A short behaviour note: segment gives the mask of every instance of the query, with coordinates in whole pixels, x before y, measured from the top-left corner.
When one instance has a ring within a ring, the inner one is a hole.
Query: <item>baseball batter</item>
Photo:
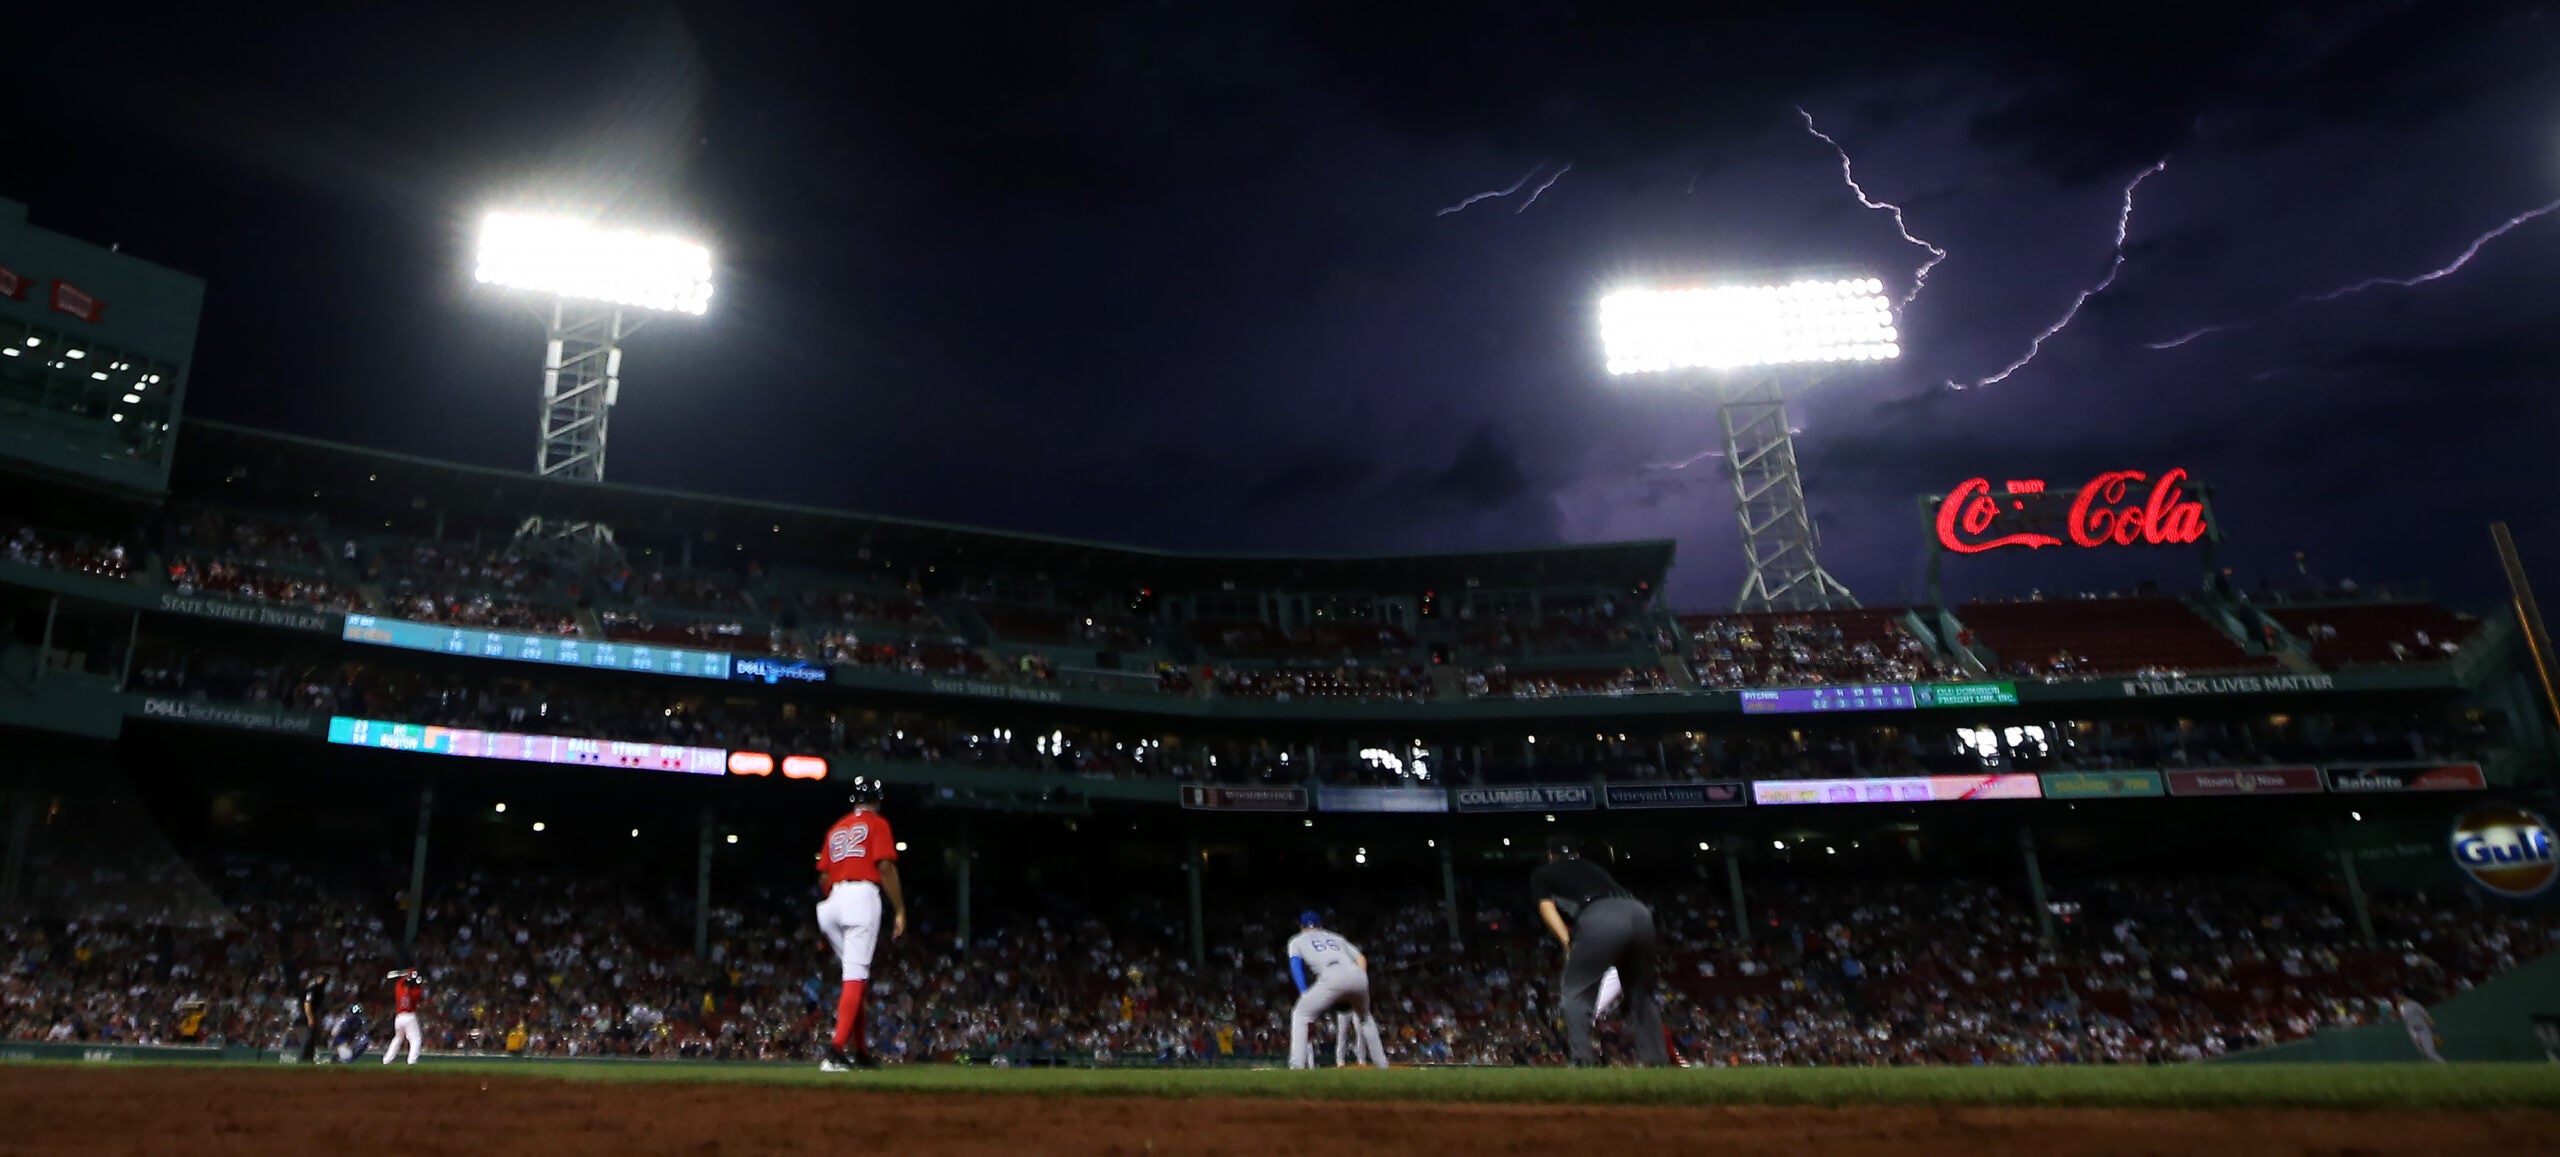
[[[423,1038],[418,1012],[423,1000],[422,976],[417,970],[393,971],[385,978],[394,981],[394,1011],[393,1033],[382,1063],[388,1066],[400,1053],[403,1042],[409,1046],[408,1064],[414,1065],[421,1054]]]
[[[1313,1068],[1313,1052],[1309,1038],[1310,1027],[1319,1015],[1339,1007],[1356,1016],[1358,1048],[1367,1062],[1381,1069],[1389,1067],[1371,1006],[1365,956],[1346,939],[1321,927],[1319,916],[1311,911],[1300,914],[1300,930],[1287,944],[1292,979],[1300,993],[1292,1009],[1290,1067],[1297,1070]]]
[[[840,957],[842,981],[834,1033],[819,1067],[829,1073],[877,1066],[862,1025],[864,994],[879,933],[884,896],[891,911],[891,938],[903,937],[907,916],[897,868],[895,842],[888,824],[877,808],[885,794],[879,781],[857,777],[850,799],[855,808],[828,829],[815,863],[823,898],[815,908],[819,930]]]

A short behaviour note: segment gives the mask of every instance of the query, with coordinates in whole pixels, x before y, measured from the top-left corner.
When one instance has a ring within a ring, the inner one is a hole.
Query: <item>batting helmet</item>
[[[1317,912],[1313,910],[1306,910],[1301,912],[1298,919],[1301,927],[1316,927],[1320,925],[1321,921]]]
[[[853,779],[849,796],[849,801],[858,804],[879,804],[885,797],[885,785],[877,779],[864,776],[858,776]]]

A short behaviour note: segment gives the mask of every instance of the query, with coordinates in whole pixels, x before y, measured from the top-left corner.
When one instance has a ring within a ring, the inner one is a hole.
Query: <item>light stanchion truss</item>
[[[1741,612],[1852,608],[1860,605],[1848,589],[1821,566],[1817,554],[1818,537],[1808,509],[1793,445],[1783,382],[1772,375],[1723,385],[1719,393],[1719,414],[1747,572],[1735,607]]]
[[[1901,353],[1892,308],[1876,278],[1802,279],[1782,284],[1633,288],[1606,294],[1599,303],[1599,331],[1611,375],[1715,374],[1727,468],[1733,483],[1747,573],[1736,607],[1742,611],[1824,609],[1859,605],[1844,585],[1822,568],[1817,557],[1818,536],[1805,502],[1786,407],[1783,368],[1892,360]]]
[[[555,297],[546,316],[547,338],[537,452],[537,472],[541,477],[601,483],[606,475],[610,411],[618,399],[623,339],[641,328],[642,321],[627,321],[621,306]],[[603,544],[611,542],[611,530],[599,523],[542,519],[539,515],[527,518],[518,530],[518,538],[566,538]]]
[[[625,311],[703,315],[712,294],[710,255],[703,246],[668,236],[604,229],[584,220],[499,212],[484,219],[475,277],[481,283],[547,294],[545,358],[536,466],[540,477],[597,483],[605,480],[611,410],[618,400],[623,341],[640,327]],[[518,540],[567,540],[610,549],[611,529],[590,521],[545,519],[536,515],[519,526]]]

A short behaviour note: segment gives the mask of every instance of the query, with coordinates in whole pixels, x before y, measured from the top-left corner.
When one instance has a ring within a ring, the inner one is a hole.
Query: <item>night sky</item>
[[[1914,497],[1978,474],[2073,483],[2103,469],[2184,467],[2217,487],[2228,561],[2244,584],[2291,578],[2298,549],[2319,578],[2424,579],[2460,601],[2499,593],[2485,522],[2511,519],[2545,585],[2560,581],[2560,523],[2540,476],[2560,399],[2560,212],[2521,224],[2441,280],[2299,301],[2362,280],[2438,270],[2502,221],[2560,200],[2560,15],[2535,4],[2052,5],[1946,14],[1782,4],[1783,16],[1708,15],[1709,5],[1144,3],[1079,5],[445,4],[322,15],[229,5],[170,21],[164,7],[21,6],[9,16],[11,102],[0,195],[30,203],[35,222],[205,277],[210,288],[189,412],[469,463],[531,467],[541,331],[524,305],[469,283],[476,216],[497,204],[576,205],[707,239],[720,281],[709,317],[662,321],[631,343],[610,466],[615,480],[1172,548],[1351,553],[1676,537],[1681,606],[1729,603],[1742,573],[1726,481],[1716,472],[1714,415],[1704,392],[1604,374],[1591,318],[1600,291],[1631,279],[1863,269],[1900,295],[1927,254],[1858,202],[1798,105],[1854,156],[1858,180],[1948,254],[1902,316],[1903,360],[1830,373],[1798,403],[1799,447],[1831,569],[1871,605],[1916,593],[1926,541]],[[1951,562],[1951,592],[2195,582],[2191,552]],[[2118,276],[2022,370],[1978,389],[2109,272],[2126,182],[2166,158],[2138,190]],[[2146,345],[2228,322],[2241,325],[2165,351]]]

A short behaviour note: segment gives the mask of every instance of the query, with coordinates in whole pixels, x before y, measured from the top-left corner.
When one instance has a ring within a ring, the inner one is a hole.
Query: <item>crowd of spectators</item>
[[[1637,668],[1513,671],[1499,662],[1485,669],[1471,669],[1462,676],[1462,686],[1469,699],[1493,698],[1538,699],[1579,696],[1612,697],[1676,689],[1670,675],[1660,666]]]
[[[1748,892],[1749,937],[1740,937],[1723,889],[1698,883],[1653,893],[1664,965],[1660,996],[1679,1052],[1704,1065],[2125,1064],[2185,1062],[2388,1018],[2395,994],[2436,1002],[2505,972],[2560,943],[2560,917],[2456,895],[2376,895],[2368,905],[2377,940],[2363,942],[2341,897],[2268,875],[2119,876],[2054,882],[2055,939],[2041,940],[2035,911],[2008,883],[1984,878],[1821,880],[1762,870]],[[424,1024],[430,1051],[808,1060],[831,1022],[833,961],[795,887],[753,887],[711,909],[708,953],[694,956],[688,896],[612,875],[471,871],[429,889],[413,947],[398,944],[408,902],[391,861],[332,871],[273,857],[236,855],[208,865],[201,881],[79,879],[50,911],[0,920],[0,1039],[298,1045],[293,1006],[306,975],[326,974],[332,1014],[361,1001],[379,1016],[385,970],[417,966],[428,978]],[[885,1056],[914,1064],[996,1056],[1073,1063],[1176,1063],[1275,1057],[1285,1049],[1291,895],[1247,889],[1212,908],[1203,967],[1188,959],[1188,932],[1172,899],[1139,892],[1098,908],[1047,895],[1033,911],[993,910],[964,944],[930,895],[915,897],[915,935],[883,948],[870,989],[874,1043]],[[1327,923],[1364,946],[1389,1056],[1399,1064],[1558,1064],[1556,953],[1509,892],[1471,884],[1455,944],[1437,903],[1417,892],[1341,896]],[[96,902],[111,882],[129,894],[218,892],[215,906]]]
[[[12,563],[123,581],[131,577],[130,553],[124,542],[85,534],[64,534],[41,529],[21,521],[9,524],[4,555]]]
[[[1689,661],[1700,686],[1713,689],[1839,684],[1902,683],[1961,679],[1961,669],[1937,656],[1921,638],[1886,612],[1851,611],[1818,616],[1728,615],[1683,617],[1682,624],[1690,633]]]

